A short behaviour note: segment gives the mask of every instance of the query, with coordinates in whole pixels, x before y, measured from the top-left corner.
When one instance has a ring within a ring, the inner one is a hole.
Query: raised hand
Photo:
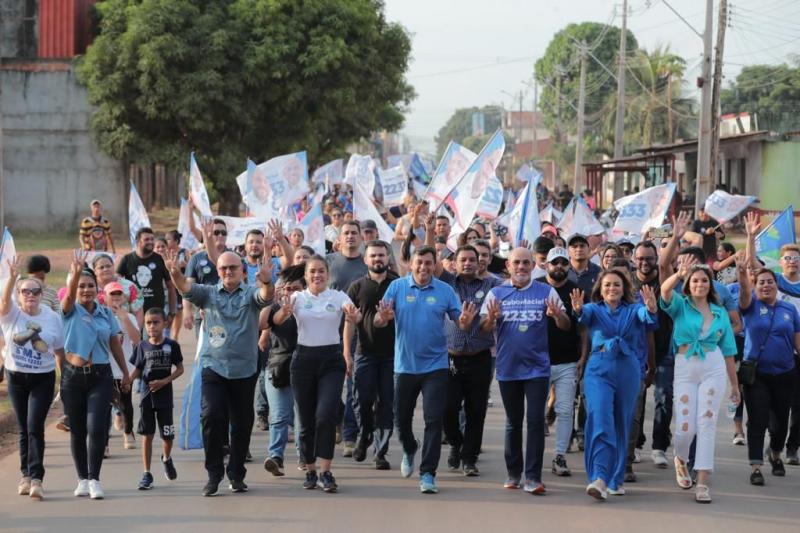
[[[345,316],[345,321],[355,325],[361,320],[361,314],[357,307],[351,303],[343,305],[342,309]]]
[[[79,276],[82,271],[85,267],[87,256],[88,258],[88,251],[78,250],[74,250],[72,260],[70,265],[69,272],[70,277]]]
[[[688,229],[689,224],[691,220],[690,219],[689,213],[685,211],[681,211],[676,218],[675,216],[672,217],[673,227],[673,237],[679,240],[683,237]]]
[[[180,262],[178,256],[179,255],[177,251],[167,249],[164,259],[165,265],[170,273],[180,272]]]
[[[584,291],[577,288],[573,289],[570,295],[571,303],[573,310],[576,315],[580,315],[582,313],[582,309],[584,300]]]
[[[502,315],[502,311],[500,302],[496,300],[492,300],[487,303],[487,318],[493,323],[500,319]]]
[[[562,315],[563,313],[561,306],[559,304],[548,299],[546,302],[546,314],[547,316],[555,319]]]
[[[20,264],[21,258],[15,255],[12,259],[6,260],[8,266],[9,276],[10,279],[15,280],[19,277],[20,271]]]
[[[689,276],[692,266],[697,263],[697,259],[692,256],[686,255],[679,258],[678,273],[679,278],[685,280]]]
[[[381,300],[378,304],[376,308],[377,313],[383,323],[387,323],[395,318],[394,305],[392,300],[384,301],[386,300]]]
[[[749,211],[745,216],[744,224],[746,233],[749,236],[755,236],[761,228],[758,213],[754,211]]]
[[[657,313],[657,301],[655,291],[648,285],[642,285],[640,293],[645,305],[650,313]]]
[[[272,282],[272,264],[271,260],[267,257],[262,257],[259,263],[259,268],[256,274],[256,279],[262,283],[266,285]]]
[[[428,233],[433,233],[435,226],[436,217],[435,213],[430,212],[426,217],[425,224],[426,235]]]
[[[273,219],[269,221],[267,227],[268,231],[264,235],[271,234],[273,240],[280,242],[284,238],[282,225],[277,219]],[[267,249],[265,245],[265,254]]]
[[[280,312],[286,316],[289,316],[293,314],[295,305],[291,297],[291,294],[285,294],[281,300],[281,305]]]
[[[462,310],[461,314],[459,318],[459,322],[465,325],[471,324],[477,313],[478,309],[475,304],[471,302],[465,301],[462,305]]]

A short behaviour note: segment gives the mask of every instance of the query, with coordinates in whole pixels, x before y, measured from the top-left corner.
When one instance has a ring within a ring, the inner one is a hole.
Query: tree
[[[749,112],[757,115],[758,129],[784,132],[800,128],[800,62],[795,56],[793,66],[788,64],[774,65],[752,65],[744,67],[734,81],[721,91],[720,97],[722,113],[730,113]]]
[[[346,145],[380,129],[395,130],[403,124],[403,112],[415,93],[405,79],[411,47],[409,35],[401,25],[385,21],[383,3],[378,0],[136,0],[102,0],[96,4],[99,16],[99,34],[77,66],[80,79],[87,87],[90,101],[95,107],[90,124],[102,150],[115,158],[144,162],[165,162],[185,166],[190,151],[194,149],[205,177],[212,183],[222,212],[235,213],[240,197],[233,178],[244,169],[246,156],[256,160],[305,149],[315,164],[340,153]]]
[[[441,158],[448,144],[452,140],[476,152],[480,150],[494,131],[502,126],[503,109],[499,106],[491,105],[487,106],[457,109],[440,130],[435,139],[437,146],[437,159]],[[484,116],[484,136],[473,136],[472,125],[472,115],[477,112],[482,112]]]

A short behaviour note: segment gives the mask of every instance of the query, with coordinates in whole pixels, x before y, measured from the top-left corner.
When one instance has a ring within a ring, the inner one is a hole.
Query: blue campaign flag
[[[134,249],[136,245],[136,234],[140,228],[150,227],[150,223],[148,214],[138,193],[132,180],[129,199],[129,233],[132,246]]]
[[[782,212],[763,230],[755,238],[756,253],[765,263],[766,267],[776,271],[780,269],[779,262],[779,255],[781,246],[795,243],[796,239],[794,223],[793,205],[790,205]]]
[[[202,379],[201,375],[202,367],[199,355],[203,340],[203,335],[201,331],[198,342],[196,356],[193,365],[190,381],[184,392],[177,431],[177,439],[179,448],[187,450],[203,448],[201,420],[201,389]],[[205,324],[201,324],[201,329]]]
[[[525,188],[525,194],[521,206],[520,219],[518,227],[516,229],[516,244],[524,239],[531,243],[537,238],[541,231],[541,225],[539,217],[536,189],[542,178],[542,174],[534,174],[529,177],[529,181]]]
[[[410,164],[408,170],[409,175],[427,185],[430,181],[431,177],[422,160],[418,154],[414,153],[411,158]]]

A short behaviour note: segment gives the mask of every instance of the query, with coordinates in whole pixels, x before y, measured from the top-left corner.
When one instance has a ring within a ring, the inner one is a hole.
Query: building
[[[556,177],[558,173],[555,162],[547,157],[555,141],[551,132],[545,127],[542,113],[531,111],[505,111],[503,115],[503,129],[514,137],[515,143],[507,148],[507,154],[510,153],[512,173],[525,162],[531,162],[543,172],[543,184],[552,190],[556,188]]]

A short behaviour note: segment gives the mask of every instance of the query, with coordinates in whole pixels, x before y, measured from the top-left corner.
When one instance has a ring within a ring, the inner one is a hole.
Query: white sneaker
[[[596,499],[601,500],[606,500],[608,495],[608,491],[605,484],[601,479],[597,479],[588,485],[586,489],[586,493]]]
[[[732,441],[734,445],[742,446],[746,445],[745,436],[741,433],[736,433],[734,436],[733,441]]]
[[[74,492],[74,496],[79,497],[85,497],[90,495],[89,481],[85,479],[80,479],[76,488]]]
[[[659,450],[653,450],[651,455],[653,462],[656,467],[664,469],[668,468],[669,464],[666,455],[665,451]]]
[[[31,486],[29,495],[31,499],[42,500],[43,498],[43,489],[41,480],[35,479],[31,479]]]
[[[18,495],[25,496],[29,495],[30,490],[31,486],[31,478],[25,476],[20,479],[18,486]]]
[[[101,485],[99,480],[91,480],[88,482],[89,488],[89,494],[91,499],[95,500],[104,498],[104,493]]]
[[[634,457],[632,462],[636,464],[640,463],[641,461],[641,451],[639,448],[635,448],[634,451]]]
[[[610,488],[607,489],[608,494],[611,495],[618,496],[622,496],[626,494],[624,486],[620,486],[616,489]]]

